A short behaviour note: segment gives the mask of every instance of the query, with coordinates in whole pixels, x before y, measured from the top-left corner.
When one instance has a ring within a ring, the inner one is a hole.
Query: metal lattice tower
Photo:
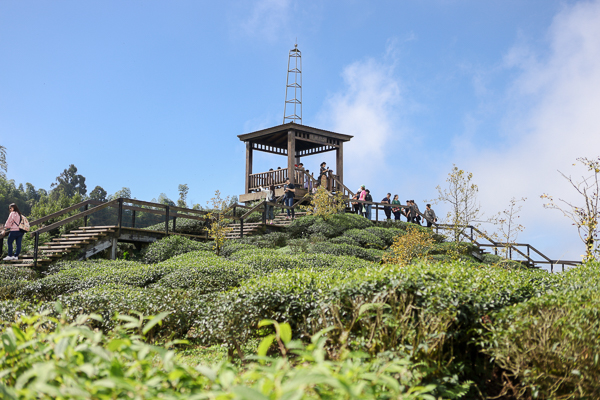
[[[283,123],[292,122],[302,124],[302,66],[301,53],[296,43],[294,49],[290,50],[288,60],[288,68],[286,86],[286,93]],[[288,114],[287,109],[288,103],[290,106],[290,114]],[[290,81],[293,74],[293,82]]]

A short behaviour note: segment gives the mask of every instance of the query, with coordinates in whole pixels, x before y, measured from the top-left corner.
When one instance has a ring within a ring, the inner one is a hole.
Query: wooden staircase
[[[286,218],[287,214],[285,211],[275,215],[274,224],[263,224],[262,222],[250,223],[243,223],[243,236],[252,235],[260,232],[263,227],[285,228],[291,224],[294,221]],[[227,239],[240,239],[240,223],[238,222],[236,223],[232,223],[227,226],[231,229],[226,236]],[[306,212],[295,212],[295,218],[297,218],[306,215]]]
[[[118,226],[94,226],[90,227],[81,227],[57,238],[39,247],[37,263],[37,267],[44,267],[54,261],[63,257],[68,254],[82,249],[94,244],[108,236],[112,236],[117,230]],[[1,261],[3,264],[8,265],[24,267],[32,267],[34,262],[33,256],[29,255],[25,255],[18,260],[8,261]],[[99,248],[97,252],[104,250],[106,247]]]

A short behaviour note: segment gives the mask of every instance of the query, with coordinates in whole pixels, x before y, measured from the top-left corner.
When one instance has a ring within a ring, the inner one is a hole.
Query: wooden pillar
[[[118,241],[117,237],[113,237],[112,239],[111,254],[111,260],[115,260],[117,256],[117,249]]]
[[[343,143],[340,139],[339,143],[339,147],[336,150],[336,168],[335,172],[338,177],[339,181],[343,184],[344,183],[343,176]]]
[[[295,131],[291,130],[288,133],[288,176],[290,180],[290,183],[295,184],[295,166],[294,168],[295,162]]]
[[[245,189],[245,193],[248,194],[250,189],[250,175],[252,174],[253,152],[252,148],[252,144],[250,141],[246,142],[246,168]]]

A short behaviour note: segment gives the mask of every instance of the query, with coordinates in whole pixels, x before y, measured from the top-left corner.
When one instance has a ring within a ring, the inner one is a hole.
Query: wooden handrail
[[[94,200],[88,200],[81,202],[74,205],[61,210],[38,219],[30,222],[30,226],[38,225],[51,219],[65,214],[76,209],[82,208],[86,205],[93,204],[97,201]]]
[[[43,227],[37,230],[29,233],[32,235],[44,233],[57,228],[70,222],[94,213],[98,211],[107,207],[112,206],[118,205],[118,199],[110,202],[107,202],[101,205],[85,211],[79,213],[65,219]]]

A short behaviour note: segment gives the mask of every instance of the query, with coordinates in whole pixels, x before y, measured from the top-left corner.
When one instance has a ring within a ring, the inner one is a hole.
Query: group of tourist
[[[401,206],[398,195],[394,195],[393,200],[390,192],[380,202],[391,205],[382,207],[387,219],[391,221],[393,213],[395,221],[401,220],[401,217],[405,217],[407,222],[421,225],[424,221],[430,228],[437,221],[437,217],[433,209],[431,209],[431,204],[427,204],[424,213],[421,213],[418,206],[414,200],[406,200],[406,206]],[[318,186],[322,186],[327,187],[327,182],[329,169],[324,161],[320,165],[319,174],[314,185],[312,179],[298,179],[300,182],[293,185],[288,177],[283,185],[284,193],[284,205],[292,207],[294,203],[295,193],[297,188],[303,188],[311,192],[315,192]],[[372,219],[373,198],[369,189],[368,190],[363,184],[352,198],[351,207],[354,213],[361,215],[368,219]],[[272,184],[267,187],[260,186],[260,190],[264,193],[264,199],[271,202],[275,201],[275,189],[282,187]],[[267,224],[274,224],[273,206],[267,204]],[[301,178],[304,178],[304,173],[310,176],[310,171],[304,169],[303,163],[295,164],[295,170],[303,173]],[[294,218],[294,209],[287,209],[287,219]]]
[[[427,227],[431,227],[437,221],[437,217],[434,211],[431,207],[431,204],[427,204],[425,212],[421,213],[418,206],[414,200],[406,200],[406,206],[402,208],[397,194],[392,198],[389,192],[379,203],[390,204],[390,206],[384,206],[383,209],[387,220],[391,220],[392,212],[396,221],[400,221],[402,216],[406,217],[408,222],[421,225],[423,218],[427,224]],[[373,204],[363,203],[357,201],[353,201],[352,204],[354,213],[361,215],[372,220],[372,210]],[[362,185],[353,197],[353,199],[368,202],[374,202],[369,190]]]
[[[320,163],[320,173],[315,186],[311,179],[303,179],[304,183],[300,185],[291,183],[289,177],[287,177],[283,186],[284,194],[284,205],[292,208],[294,200],[296,189],[302,187],[312,192],[316,191],[317,187],[321,185],[327,186],[327,173],[330,171],[325,162]],[[264,194],[261,197],[273,203],[276,199],[275,190],[282,187],[274,184],[273,183],[275,178],[271,177],[271,185],[263,187],[264,186],[259,186],[259,190]],[[266,205],[266,224],[274,224],[274,205]],[[310,171],[304,169],[303,163],[295,164],[295,169],[303,172],[310,176]],[[286,219],[293,219],[295,215],[294,209],[289,209],[288,207]],[[271,172],[275,170],[271,169],[268,171]],[[277,169],[281,169],[279,166]]]

